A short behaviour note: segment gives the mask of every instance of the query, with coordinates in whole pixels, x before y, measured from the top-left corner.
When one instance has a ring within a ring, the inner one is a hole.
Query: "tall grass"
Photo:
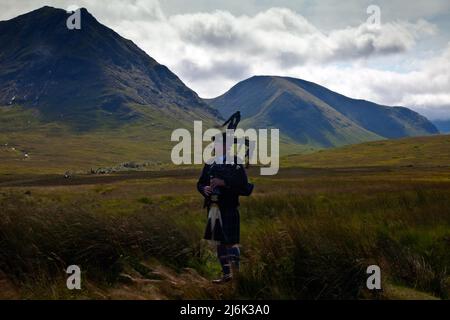
[[[43,280],[62,275],[67,266],[73,264],[79,265],[88,279],[107,284],[114,283],[125,264],[152,257],[174,268],[182,266],[189,258],[191,254],[186,237],[179,232],[171,218],[158,212],[141,211],[129,216],[101,215],[91,211],[89,204],[81,203],[61,203],[15,193],[11,193],[0,197],[0,263],[0,269],[21,283],[42,283]]]
[[[230,298],[305,299],[334,299],[389,298],[388,284],[415,289],[442,298],[450,298],[450,196],[447,188],[419,186],[394,192],[358,190],[350,193],[332,192],[292,193],[280,190],[267,194],[258,194],[244,201],[241,208],[242,226],[242,268],[237,289]],[[128,214],[108,213],[96,209],[100,200],[96,198],[106,196],[96,194],[91,197],[83,197],[84,201],[63,201],[16,192],[0,195],[0,270],[14,279],[18,285],[44,288],[53,279],[62,275],[69,264],[79,264],[89,281],[106,285],[114,284],[123,268],[132,267],[137,268],[141,260],[153,258],[176,270],[185,267],[194,267],[201,274],[209,278],[219,271],[213,252],[201,239],[205,218],[196,195],[167,196],[143,198],[139,197],[133,200],[141,206]],[[383,291],[371,292],[366,289],[366,267],[375,263],[382,268]]]
[[[335,196],[313,195],[308,196],[280,195],[249,201],[243,209],[243,216],[250,220],[245,224],[244,268],[240,278],[240,295],[247,297],[276,298],[336,299],[386,297],[386,292],[369,292],[366,288],[366,268],[373,263],[381,267],[384,282],[407,286],[444,298],[449,298],[450,256],[450,200],[447,190],[419,190],[391,194],[383,193],[368,195],[339,195]]]

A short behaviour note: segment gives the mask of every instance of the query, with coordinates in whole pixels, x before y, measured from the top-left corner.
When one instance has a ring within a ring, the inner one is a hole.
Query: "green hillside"
[[[180,110],[173,109],[157,110],[145,110],[145,107],[134,105],[129,107],[141,113],[141,119],[115,127],[107,126],[88,131],[75,131],[65,122],[48,122],[40,120],[39,113],[36,109],[30,109],[17,106],[0,108],[0,174],[27,173],[63,173],[67,171],[88,171],[92,168],[115,166],[125,162],[147,163],[157,165],[161,163],[170,163],[170,153],[174,143],[170,141],[171,133],[173,129],[181,127],[191,129],[193,124],[192,120],[197,118],[187,112],[179,115],[179,120],[174,120]],[[206,125],[213,125],[212,120],[204,119]]]
[[[312,167],[334,168],[343,167],[395,166],[450,166],[450,135],[434,135],[436,136],[417,137],[389,140],[376,141],[353,145],[345,146],[340,148],[324,150],[309,154],[299,155],[292,155],[284,157],[281,162],[283,166]]]
[[[248,127],[262,128],[267,127],[279,128],[281,135],[289,138],[299,144],[320,147],[331,147],[383,139],[397,138],[411,136],[419,136],[438,133],[437,129],[426,118],[407,108],[382,106],[368,101],[353,99],[346,97],[314,83],[294,78],[274,76],[254,76],[237,84],[226,93],[216,98],[207,100],[210,105],[216,108],[225,117],[229,116],[238,107],[246,121],[242,123]]]

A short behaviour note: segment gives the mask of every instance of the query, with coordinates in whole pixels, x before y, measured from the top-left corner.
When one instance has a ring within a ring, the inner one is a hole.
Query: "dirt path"
[[[5,187],[35,187],[74,186],[85,185],[106,184],[129,180],[137,180],[163,178],[177,177],[179,179],[191,179],[199,177],[200,169],[170,169],[172,170],[150,171],[136,171],[122,172],[107,174],[80,174],[67,179],[60,175],[52,174],[54,175],[0,175],[0,188]],[[278,174],[273,177],[269,176],[265,176],[266,178],[281,179],[324,175],[328,176],[359,173],[360,174],[368,173],[372,174],[382,172],[391,172],[393,168],[382,167],[370,168],[296,168],[281,168]],[[248,176],[259,176],[259,168],[255,167],[251,167],[248,171]]]
[[[85,185],[106,184],[128,180],[162,178],[168,177],[191,178],[197,175],[199,171],[189,170],[169,170],[165,171],[128,172],[99,175],[91,175],[87,174],[74,176],[67,179],[60,175],[46,175],[22,176],[15,179],[11,178],[0,180],[0,187],[14,187],[55,186],[70,186]]]

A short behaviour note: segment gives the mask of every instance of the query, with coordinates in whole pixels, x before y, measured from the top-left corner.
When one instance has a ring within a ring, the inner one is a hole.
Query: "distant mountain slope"
[[[445,133],[450,133],[450,120],[434,120],[433,123],[437,128],[440,132]]]
[[[0,21],[0,105],[19,105],[36,108],[46,121],[61,120],[86,129],[91,129],[113,120],[120,124],[132,119],[139,118],[140,114],[132,105],[148,106],[152,108],[165,109],[169,118],[172,111],[176,114],[176,118],[193,116],[211,118],[217,113],[208,106],[174,74],[166,67],[158,63],[135,45],[132,41],[123,38],[112,30],[101,24],[85,9],[81,9],[81,30],[70,30],[65,26],[68,15],[65,10],[48,7],[44,7],[7,21]]]
[[[376,104],[366,100],[352,99],[340,94],[334,92],[324,87],[311,82],[291,78],[290,80],[296,84],[322,100],[361,126],[386,138],[396,138],[408,136],[424,135],[432,133],[439,133],[433,124],[424,117],[417,113],[407,108],[398,106],[392,107]]]
[[[327,147],[380,139],[432,134],[439,131],[424,117],[406,108],[381,106],[367,101],[351,99],[313,83],[298,79],[292,78],[269,76],[255,76],[239,83],[223,95],[206,101],[218,110],[225,118],[237,109],[241,110],[243,117],[249,119],[244,123],[248,126],[261,127],[274,127],[279,128],[282,134],[299,143]]]
[[[435,135],[437,136],[417,137],[410,137],[390,140],[369,142],[332,149],[319,151],[314,153],[301,155],[291,155],[282,158],[281,163],[282,167],[318,167],[323,168],[393,166],[450,166],[450,135]]]

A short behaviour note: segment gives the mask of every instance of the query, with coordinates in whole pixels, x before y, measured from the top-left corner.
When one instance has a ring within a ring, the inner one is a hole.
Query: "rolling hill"
[[[450,135],[437,135],[425,137],[412,137],[388,140],[368,142],[355,145],[344,146],[339,148],[324,150],[309,154],[299,155],[290,155],[282,158],[281,165],[285,167],[337,168],[362,167],[374,167],[383,166],[396,167],[400,166],[411,167],[416,167],[450,166]]]
[[[210,105],[218,109],[221,114],[226,117],[239,107],[243,117],[247,118],[245,125],[249,127],[272,127],[279,128],[281,134],[299,144],[310,145],[321,147],[329,147],[375,140],[434,134],[439,132],[434,125],[424,117],[409,109],[402,107],[391,107],[379,105],[368,101],[352,99],[334,92],[314,83],[299,79],[273,76],[255,76],[239,83],[224,94],[216,98],[207,100]]]

